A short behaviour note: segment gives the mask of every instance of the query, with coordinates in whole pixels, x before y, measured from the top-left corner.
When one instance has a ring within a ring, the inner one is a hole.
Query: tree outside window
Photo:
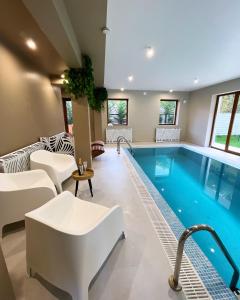
[[[109,99],[108,102],[108,124],[117,125],[127,125],[128,123],[128,99]]]
[[[176,120],[177,106],[178,100],[160,100],[160,112],[159,121],[159,125],[174,125],[176,124]]]

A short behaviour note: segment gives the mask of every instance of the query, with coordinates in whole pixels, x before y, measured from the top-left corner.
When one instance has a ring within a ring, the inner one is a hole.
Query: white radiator
[[[132,142],[132,128],[106,128],[106,143],[112,143],[117,142],[117,138],[120,136],[122,136],[126,138],[129,142]]]
[[[180,139],[180,128],[156,128],[156,142],[178,142]]]

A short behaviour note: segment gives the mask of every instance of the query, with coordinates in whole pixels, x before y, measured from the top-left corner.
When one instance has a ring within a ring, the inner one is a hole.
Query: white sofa
[[[123,216],[121,208],[117,206],[110,208],[88,202],[75,197],[69,192],[64,192],[41,207],[27,214],[25,219],[26,229],[26,246],[28,275],[37,273],[48,281],[71,294],[74,300],[88,300],[88,288],[91,281],[99,270],[117,242],[119,238],[124,237]]]
[[[61,193],[62,191],[62,182],[63,182],[71,176],[73,171],[77,169],[75,158],[71,155],[52,152],[44,150],[40,150],[33,152],[30,156],[30,167],[32,170],[37,169],[42,169],[46,171],[52,180],[56,187],[58,192]]]
[[[2,230],[5,225],[19,221],[24,219],[24,214],[40,206],[56,196],[56,189],[53,183],[45,171],[41,170],[34,170],[32,171],[27,171],[15,173],[0,173],[0,237],[2,237]]]

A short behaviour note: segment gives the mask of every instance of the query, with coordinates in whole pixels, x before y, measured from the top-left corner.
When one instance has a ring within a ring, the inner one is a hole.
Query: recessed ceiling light
[[[150,59],[151,58],[153,57],[155,53],[154,48],[150,47],[147,47],[146,50],[146,57]]]
[[[61,74],[61,78],[64,79],[65,78],[65,74],[63,74],[65,73]]]
[[[183,104],[186,104],[187,102],[187,100],[183,100]]]
[[[173,93],[173,89],[170,89],[169,92],[172,93]]]
[[[146,96],[147,94],[147,92],[143,92],[143,95]]]
[[[131,82],[132,82],[134,78],[133,75],[129,75],[131,76],[128,76],[128,81]]]
[[[125,89],[124,88],[120,88],[120,91],[123,92],[124,92]]]
[[[34,40],[30,38],[26,40],[26,45],[32,50],[36,50],[37,48],[37,46]]]
[[[197,78],[194,79],[194,84],[198,84],[199,83],[199,79]]]

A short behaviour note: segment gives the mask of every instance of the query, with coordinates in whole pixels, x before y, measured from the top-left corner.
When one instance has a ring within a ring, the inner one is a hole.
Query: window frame
[[[239,99],[240,101],[240,91],[234,91],[230,92],[224,93],[217,95],[214,111],[214,114],[212,122],[211,132],[210,136],[209,147],[213,148],[214,149],[229,153],[234,154],[240,156],[240,153],[230,150],[229,149],[229,145],[235,117],[237,111],[238,103]],[[214,130],[217,114],[219,102],[220,97],[228,95],[232,95],[233,94],[235,95],[234,98],[233,106],[230,119],[225,147],[225,149],[218,148],[213,146],[212,144],[213,140],[213,136]]]
[[[161,126],[176,126],[177,120],[178,109],[179,101],[178,99],[160,99],[160,108],[161,106],[161,101],[163,101],[176,102],[175,113],[174,118],[174,122],[170,124],[169,123],[161,124],[160,121],[160,112],[159,114],[158,125]]]
[[[126,101],[126,124],[113,124],[113,126],[128,126],[128,103],[129,99],[127,98],[108,98],[107,101],[107,124],[109,124],[109,108],[108,110],[109,106],[109,100],[112,101],[122,101],[120,100]]]

